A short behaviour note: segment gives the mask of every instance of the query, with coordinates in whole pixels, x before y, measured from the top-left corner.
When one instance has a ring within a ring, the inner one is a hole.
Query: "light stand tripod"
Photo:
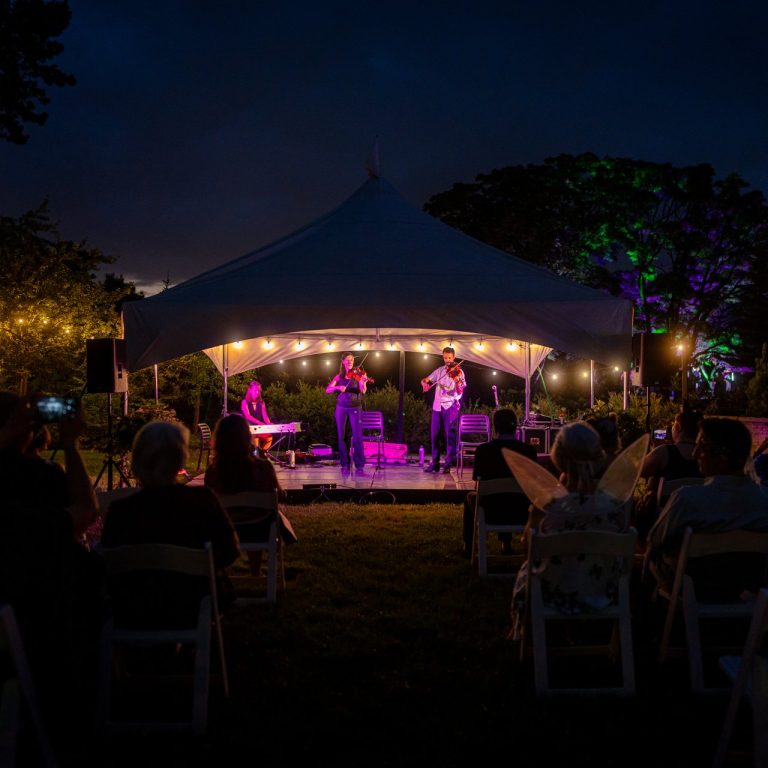
[[[130,487],[130,482],[126,477],[118,463],[114,459],[114,450],[112,424],[112,394],[110,391],[107,395],[107,434],[108,438],[107,447],[107,455],[101,468],[94,482],[93,488],[97,487],[102,476],[106,469],[107,473],[107,490],[113,490],[113,469],[117,471],[123,485]]]

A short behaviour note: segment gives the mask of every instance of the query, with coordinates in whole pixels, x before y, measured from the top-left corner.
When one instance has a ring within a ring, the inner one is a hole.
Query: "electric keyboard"
[[[249,424],[250,431],[252,435],[276,434],[291,434],[302,431],[300,422],[290,422],[292,423],[274,424],[265,424],[259,425]]]

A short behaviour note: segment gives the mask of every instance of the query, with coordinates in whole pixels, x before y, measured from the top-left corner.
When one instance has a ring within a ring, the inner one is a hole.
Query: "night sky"
[[[720,177],[735,171],[757,189],[768,192],[768,83],[765,44],[768,4],[755,2],[497,2],[275,3],[237,2],[70,0],[73,16],[58,65],[78,79],[75,88],[53,89],[47,126],[32,127],[28,145],[0,144],[0,214],[16,216],[48,199],[63,237],[87,243],[118,259],[113,268],[151,293],[167,275],[174,284],[285,235],[340,204],[365,180],[364,163],[375,137],[379,136],[382,173],[415,207],[455,183],[506,165],[536,163],[556,154],[588,152],[676,164],[711,163]]]

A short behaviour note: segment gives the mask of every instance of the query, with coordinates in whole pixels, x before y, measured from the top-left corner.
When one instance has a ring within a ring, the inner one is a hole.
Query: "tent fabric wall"
[[[419,344],[424,336],[495,338],[505,345],[520,340],[626,368],[631,357],[632,305],[627,301],[581,286],[464,235],[408,204],[384,178],[370,178],[343,205],[293,234],[142,301],[127,303],[123,311],[124,335],[127,342],[129,370],[136,370],[186,354],[241,342],[304,336],[312,331],[327,336],[331,329],[340,329],[346,338],[355,339],[376,328],[396,330],[402,344]]]

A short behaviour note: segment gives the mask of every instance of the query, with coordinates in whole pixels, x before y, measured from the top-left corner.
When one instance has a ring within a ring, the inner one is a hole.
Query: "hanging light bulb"
[[[300,339],[299,339],[296,345],[297,349],[299,350],[303,349],[304,345],[303,341]]]
[[[265,345],[264,345],[266,349],[272,349],[273,345],[271,338],[268,338],[265,343]]]
[[[511,352],[513,352],[517,351],[518,347],[518,345],[514,342],[509,342],[507,345],[507,350]]]

